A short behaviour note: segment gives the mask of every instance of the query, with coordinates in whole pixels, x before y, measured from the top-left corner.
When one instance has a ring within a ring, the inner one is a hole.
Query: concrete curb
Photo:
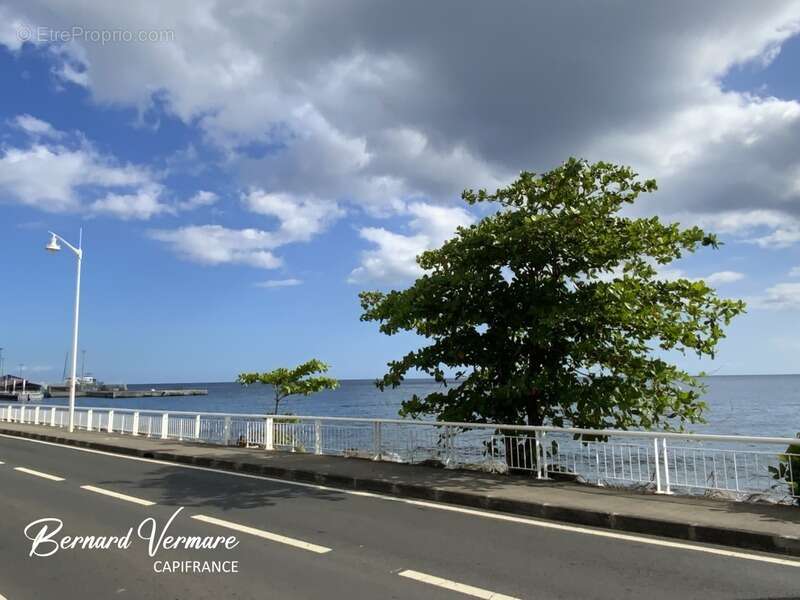
[[[770,534],[755,531],[724,528],[691,523],[654,519],[617,513],[494,497],[475,493],[441,489],[433,487],[411,484],[403,484],[379,478],[355,478],[332,474],[196,456],[189,456],[168,452],[144,450],[104,443],[70,439],[55,435],[48,435],[0,427],[0,433],[25,438],[103,451],[111,453],[265,476],[274,478],[384,494],[400,497],[427,500],[530,517],[633,533],[658,536],[800,557],[800,537]]]

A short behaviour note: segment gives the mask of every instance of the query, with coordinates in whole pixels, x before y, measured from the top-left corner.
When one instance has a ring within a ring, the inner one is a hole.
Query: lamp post
[[[78,336],[79,314],[81,269],[82,257],[82,227],[79,233],[79,240],[77,248],[72,245],[54,232],[48,232],[52,235],[50,241],[45,248],[52,253],[61,250],[59,241],[73,251],[77,258],[77,271],[76,286],[73,329],[71,374],[69,404],[69,432],[74,432],[74,413],[75,407],[77,359]]]

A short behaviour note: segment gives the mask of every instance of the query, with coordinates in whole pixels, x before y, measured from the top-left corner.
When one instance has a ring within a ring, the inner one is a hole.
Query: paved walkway
[[[55,428],[1,422],[0,433],[137,456],[257,474],[285,479],[429,500],[585,525],[800,556],[800,507],[734,502],[694,497],[656,495],[563,482],[538,481],[525,477],[505,476],[367,460],[205,445],[124,435],[82,431],[71,433]]]

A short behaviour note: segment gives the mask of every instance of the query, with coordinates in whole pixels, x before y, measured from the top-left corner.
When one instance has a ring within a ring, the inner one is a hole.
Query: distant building
[[[24,387],[26,391],[35,392],[43,391],[44,386],[14,375],[5,375],[0,378],[0,390],[5,391],[9,391],[14,390],[19,391]]]

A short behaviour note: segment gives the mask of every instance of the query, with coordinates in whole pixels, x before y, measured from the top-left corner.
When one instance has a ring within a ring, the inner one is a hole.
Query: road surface
[[[164,599],[238,598],[325,599],[375,598],[464,599],[647,598],[760,599],[800,597],[800,560],[706,545],[592,529],[420,501],[400,499],[119,456],[0,435],[0,597],[8,600],[109,598]],[[35,548],[40,555],[49,552],[67,536],[122,536],[133,528],[129,548],[57,549],[49,556],[28,556],[35,544],[31,539],[46,523],[45,538]],[[153,557],[148,553],[148,533],[157,540],[168,520],[182,507],[164,535],[216,539],[234,535],[236,547],[157,549]],[[231,569],[236,560],[236,573],[158,572],[174,564],[174,570]],[[56,534],[56,518],[64,525]],[[27,527],[40,519],[53,520]],[[142,538],[137,530],[144,520]]]

